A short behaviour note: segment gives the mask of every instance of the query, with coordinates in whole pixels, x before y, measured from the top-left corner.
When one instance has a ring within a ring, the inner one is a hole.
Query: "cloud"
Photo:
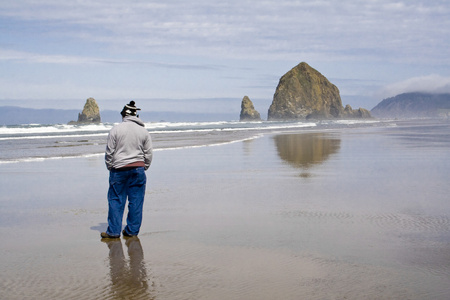
[[[308,1],[304,0],[231,0],[221,1],[199,0],[132,0],[87,0],[71,1],[49,0],[16,0],[0,2],[0,79],[17,82],[17,89],[13,90],[14,85],[3,84],[2,93],[10,95],[20,92],[25,98],[29,84],[43,96],[55,90],[60,91],[53,97],[61,97],[75,90],[95,89],[105,97],[130,94],[155,95],[159,97],[239,97],[250,92],[249,97],[272,98],[279,76],[301,61],[306,61],[329,77],[335,78],[342,94],[353,96],[373,94],[383,84],[418,75],[435,73],[450,77],[450,58],[448,51],[450,44],[450,2],[422,0],[355,0],[351,1],[329,0]],[[386,94],[406,89],[394,84],[383,89]],[[51,83],[58,87],[42,89],[38,85]]]
[[[399,82],[394,83],[387,86],[382,89],[379,93],[383,98],[392,97],[402,93],[415,92],[440,93],[450,93],[450,77],[444,77],[436,74],[432,74],[432,75],[416,77],[412,78]]]
[[[216,1],[199,0],[187,1],[130,1],[112,0],[107,3],[99,0],[84,1],[28,0],[16,0],[1,4],[0,15],[13,19],[38,23],[50,29],[47,38],[52,37],[54,29],[63,37],[105,46],[118,52],[153,53],[179,55],[191,55],[248,59],[291,59],[301,57],[335,60],[376,58],[382,60],[406,60],[419,57],[435,61],[450,60],[446,54],[450,32],[450,5],[443,2],[438,4],[423,0],[399,1],[394,3],[390,0],[364,1],[308,1],[274,0],[256,1],[244,0]],[[354,49],[366,49],[366,51],[354,51]]]
[[[0,61],[11,61],[31,63],[36,63],[59,64],[93,64],[98,63],[101,61],[96,59],[87,57],[81,57],[66,55],[50,55],[33,53],[29,52],[9,50],[0,48]]]
[[[108,59],[95,57],[63,55],[41,54],[9,50],[0,48],[0,61],[12,61],[28,63],[47,64],[78,65],[87,65],[110,64],[135,65],[146,65],[159,68],[190,70],[217,70],[225,67],[220,65],[206,64],[171,63],[166,63],[143,60],[117,59]]]

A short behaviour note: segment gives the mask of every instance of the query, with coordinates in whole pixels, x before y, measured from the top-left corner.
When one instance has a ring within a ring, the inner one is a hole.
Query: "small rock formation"
[[[69,123],[70,125],[77,124],[92,124],[99,123],[101,122],[100,111],[97,103],[95,99],[91,97],[87,99],[83,109],[81,113],[78,114],[78,119],[75,123],[75,121],[70,121]]]
[[[244,96],[244,97],[241,103],[240,121],[259,121],[261,120],[260,113],[256,111],[252,102],[249,98],[248,96]]]
[[[355,110],[354,111],[350,105],[346,105],[343,112],[343,117],[346,118],[370,118],[372,117],[370,113],[367,109],[361,108]]]
[[[359,109],[355,111],[348,105],[347,111],[344,110],[340,96],[339,89],[324,76],[304,62],[298,65],[282,76],[276,89],[273,100],[268,112],[268,120],[275,120],[308,119],[312,118],[319,119],[341,118],[370,117],[370,113],[364,109]]]

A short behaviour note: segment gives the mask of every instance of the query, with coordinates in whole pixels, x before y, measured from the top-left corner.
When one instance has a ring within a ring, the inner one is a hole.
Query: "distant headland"
[[[421,93],[418,92],[414,93],[405,93],[389,98],[385,99],[372,109],[371,112],[376,118],[398,118],[402,119],[409,118],[450,118],[450,93],[442,94]]]

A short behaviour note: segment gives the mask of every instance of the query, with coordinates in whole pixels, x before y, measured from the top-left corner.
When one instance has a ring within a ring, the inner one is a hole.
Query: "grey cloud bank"
[[[444,77],[434,74],[431,75],[411,78],[406,80],[388,85],[381,90],[380,95],[397,95],[401,93],[418,91],[434,93],[450,93],[450,77]]]
[[[158,1],[44,1],[19,0],[0,3],[0,32],[3,37],[0,47],[0,99],[60,99],[85,98],[90,95],[96,98],[234,98],[241,99],[245,94],[252,98],[271,99],[280,76],[302,61],[306,61],[338,86],[344,99],[358,99],[357,105],[371,108],[384,97],[408,91],[413,87],[428,91],[449,91],[450,59],[448,52],[450,41],[450,4],[446,1],[236,1],[167,1],[162,3]]]

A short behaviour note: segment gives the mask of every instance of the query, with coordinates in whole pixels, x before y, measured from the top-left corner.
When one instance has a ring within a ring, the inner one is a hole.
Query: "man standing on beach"
[[[142,220],[142,214],[146,183],[146,176],[145,172],[150,166],[152,159],[152,142],[149,132],[145,129],[144,124],[138,117],[137,112],[141,108],[137,108],[133,100],[129,104],[125,105],[121,113],[122,117],[122,122],[112,128],[108,136],[105,154],[105,161],[107,168],[110,172],[109,179],[108,202],[108,227],[106,231],[101,233],[101,238],[119,238],[122,230],[122,222],[125,205],[128,197],[128,207],[127,224],[122,233],[125,237],[137,236],[139,232]]]

